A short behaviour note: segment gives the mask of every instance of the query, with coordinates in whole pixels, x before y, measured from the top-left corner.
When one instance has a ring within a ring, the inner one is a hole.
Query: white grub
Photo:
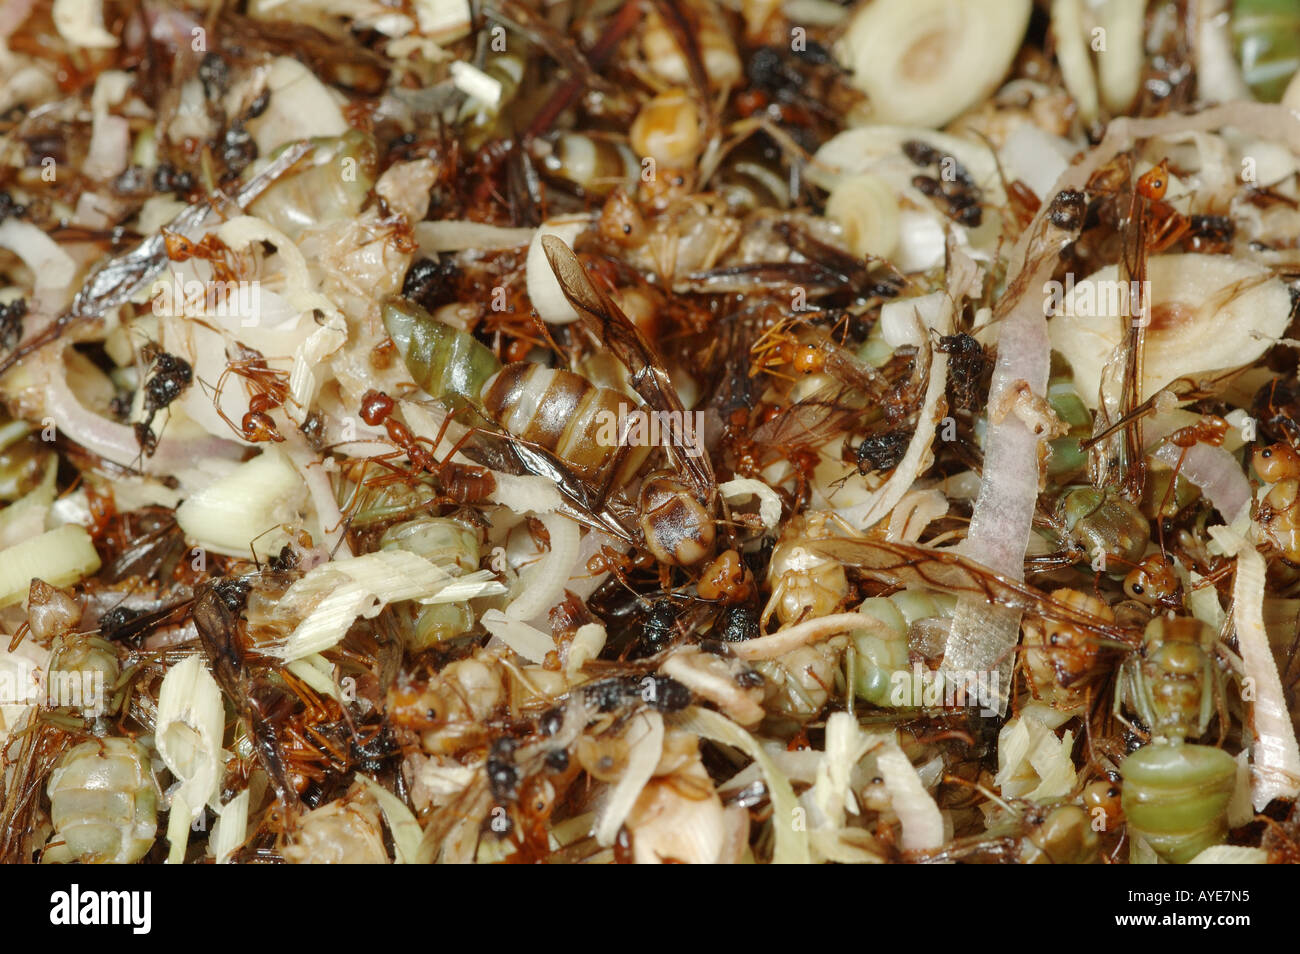
[[[293,864],[386,864],[389,860],[384,845],[378,804],[361,782],[356,782],[344,797],[313,810],[302,817],[282,853],[286,861]]]
[[[1033,392],[1025,380],[1016,380],[1011,388],[1001,394],[989,411],[993,420],[1000,422],[1013,413],[1033,435],[1043,440],[1049,440],[1063,435],[1068,432],[1068,427],[1061,422],[1047,400]]]

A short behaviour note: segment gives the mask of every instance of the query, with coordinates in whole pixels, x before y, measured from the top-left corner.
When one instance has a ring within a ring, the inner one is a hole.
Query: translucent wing
[[[893,585],[930,588],[958,594],[972,594],[993,605],[1009,607],[1047,619],[1071,625],[1102,639],[1125,648],[1135,648],[1141,643],[1139,635],[1069,606],[1028,585],[997,574],[977,562],[952,552],[894,542],[845,538],[833,538],[820,541],[809,541],[808,546],[861,571],[874,578]]]
[[[563,241],[553,236],[543,236],[543,249],[564,293],[594,335],[620,359],[630,372],[629,384],[652,410],[671,414],[676,421],[684,421],[685,410],[667,372],[644,335],[622,312],[606,294],[595,286],[575,254]],[[700,448],[683,445],[678,429],[669,427],[670,442],[665,447],[677,470],[688,478],[697,494],[705,500],[711,499],[715,491],[715,480],[708,456]]]

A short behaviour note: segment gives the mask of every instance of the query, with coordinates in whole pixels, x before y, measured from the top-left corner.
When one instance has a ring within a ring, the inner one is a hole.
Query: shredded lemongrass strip
[[[53,586],[64,586],[78,581],[96,572],[102,564],[90,536],[84,528],[77,525],[65,525],[26,540],[0,551],[0,607],[10,606],[21,602],[28,595],[32,578],[39,578]]]
[[[186,850],[188,846],[188,837],[194,820],[202,809],[202,804],[196,809],[192,809],[182,791],[176,791],[171,798],[166,836],[169,843],[169,849],[165,864],[183,864]]]
[[[482,615],[481,622],[488,631],[501,640],[512,650],[532,663],[542,663],[549,653],[557,648],[551,636],[520,620],[511,618],[498,610],[490,609]]]
[[[825,729],[825,752],[817,767],[816,778],[810,792],[812,801],[832,828],[842,828],[846,821],[846,813],[859,814],[859,809],[851,787],[853,769],[874,744],[880,741],[863,732],[854,718],[845,712],[835,712],[827,719]]]
[[[317,513],[325,538],[323,542],[327,552],[349,559],[353,554],[346,540],[343,518],[326,469],[321,461],[310,461],[302,467],[304,480]]]
[[[498,580],[490,570],[479,570],[456,578],[439,588],[437,592],[429,596],[418,598],[417,602],[427,605],[462,602],[480,597],[501,595],[507,591],[507,587]]]
[[[378,802],[392,834],[396,856],[395,861],[399,864],[428,864],[432,861],[435,845],[427,841],[418,821],[407,806],[395,795],[375,780],[363,774],[357,774],[359,778]]]
[[[563,597],[565,583],[576,568],[580,539],[580,529],[577,523],[557,513],[547,513],[540,517],[549,537],[549,551],[521,573],[522,593],[513,600],[505,610],[507,616],[515,620],[531,620],[542,614]]]
[[[742,502],[757,496],[759,502],[759,516],[765,528],[770,531],[777,529],[782,511],[781,500],[772,488],[760,480],[749,478],[735,478],[719,485],[718,492],[725,499],[732,502]]]
[[[155,745],[161,758],[175,777],[182,781],[181,792],[196,813],[215,797],[222,775],[221,745],[224,728],[224,706],[221,691],[200,655],[188,656],[170,668],[164,677],[159,692],[155,734]]]
[[[531,228],[510,228],[464,220],[421,221],[412,228],[424,254],[473,250],[518,248],[530,244],[536,230]]]
[[[323,564],[293,584],[280,600],[280,611],[292,612],[316,603],[281,646],[269,650],[270,654],[289,661],[321,652],[337,644],[358,617],[373,618],[389,603],[413,599],[428,600],[456,579],[447,570],[413,553],[397,550],[381,551]]]
[[[674,725],[683,730],[738,749],[753,759],[763,775],[772,807],[772,820],[775,843],[772,861],[776,864],[807,864],[812,861],[807,826],[795,824],[801,807],[789,780],[780,770],[755,737],[722,714],[693,705],[673,718]]]
[[[243,843],[247,835],[247,826],[250,791],[246,788],[222,807],[209,839],[209,846],[216,864],[229,864],[234,853]]]
[[[312,403],[316,398],[320,383],[316,371],[325,359],[340,349],[347,341],[347,330],[345,321],[340,314],[329,314],[323,324],[314,331],[295,349],[289,384],[291,401],[286,402],[286,412],[295,422],[302,424]]]
[[[200,655],[190,655],[169,669],[164,677],[159,693],[155,737],[155,745],[162,760],[180,784],[172,796],[168,832],[170,847],[168,864],[182,863],[192,824],[208,802],[216,798],[223,771],[221,748],[225,712],[221,692]]]
[[[1235,548],[1237,561],[1233,590],[1232,614],[1246,679],[1251,680],[1254,690],[1253,721],[1256,738],[1252,747],[1253,775],[1252,793],[1255,810],[1261,811],[1275,798],[1294,799],[1300,792],[1300,753],[1274,656],[1269,644],[1263,620],[1266,564],[1250,541],[1225,528],[1211,527],[1208,532],[1229,552]]]
[[[889,739],[877,759],[877,765],[894,809],[900,820],[902,828],[901,844],[904,851],[924,851],[940,848],[944,841],[944,828],[942,814],[934,800],[925,789],[915,768],[895,741]]]
[[[652,776],[662,754],[665,729],[662,715],[654,711],[643,711],[634,717],[627,730],[626,737],[629,747],[625,770],[612,789],[599,817],[594,833],[598,843],[604,846],[612,845],[620,829],[641,792]]]
[[[1038,498],[1040,445],[1043,438],[1015,413],[1000,418],[990,412],[986,439],[983,480],[961,551],[1014,580],[1023,580],[1025,557]],[[997,314],[1003,319],[987,407],[995,409],[1025,387],[1040,399],[1045,395],[1050,371],[1050,347],[1043,298],[1039,291],[1053,275],[1060,251],[1073,240],[1073,233],[1043,222],[1029,247],[1034,256],[1025,260],[998,303]],[[999,715],[1006,711],[1021,614],[1004,606],[990,605],[982,596],[961,595],[945,644],[942,672],[959,685],[984,673],[997,673],[996,692]]]
[[[342,701],[342,693],[333,676],[332,665],[320,653],[287,662],[285,669],[300,679],[318,693]]]

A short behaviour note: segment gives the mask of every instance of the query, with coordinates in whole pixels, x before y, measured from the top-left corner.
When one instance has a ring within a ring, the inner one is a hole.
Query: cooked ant
[[[214,406],[221,418],[245,440],[254,443],[271,441],[280,442],[284,440],[269,412],[283,405],[288,396],[287,373],[270,368],[260,353],[238,343],[244,357],[228,363],[217,383],[214,395]],[[244,378],[253,393],[249,405],[238,426],[229,418],[222,408],[220,398],[226,379],[232,373]]]
[[[912,185],[945,210],[947,215],[964,226],[976,229],[982,222],[982,191],[968,171],[954,157],[942,155],[937,149],[919,140],[911,140],[903,144],[903,152],[914,164],[927,169],[937,166],[941,169],[939,177],[919,174],[912,179]]]
[[[389,438],[409,460],[409,469],[403,471],[394,467],[383,457],[370,458],[394,470],[397,474],[410,476],[426,470],[437,478],[443,497],[457,503],[476,503],[488,499],[496,490],[496,479],[489,468],[474,464],[463,464],[452,459],[460,445],[452,449],[441,463],[433,457],[433,449],[440,445],[451,418],[445,419],[435,441],[414,436],[404,424],[392,415],[397,405],[391,396],[373,389],[364,393],[358,414],[368,426],[383,426]],[[376,482],[373,478],[366,483],[373,487]]]
[[[1158,165],[1140,176],[1135,187],[1135,203],[1138,196],[1147,203],[1142,239],[1146,244],[1148,252],[1158,254],[1176,244],[1189,229],[1190,221],[1164,200],[1169,181],[1168,159],[1162,159]]]
[[[743,603],[757,594],[752,574],[736,549],[727,549],[720,554],[704,568],[697,586],[697,592],[700,598],[725,604]]]
[[[1041,207],[1041,201],[1031,188],[1021,180],[1017,179],[1006,184],[1006,191],[1009,209],[1013,217],[1022,229],[1028,226]]]
[[[152,429],[152,423],[157,412],[167,407],[182,394],[192,381],[193,374],[191,365],[184,360],[149,344],[142,351],[142,356],[147,360],[153,360],[153,371],[145,381],[143,407],[145,418],[134,425],[135,434],[142,451],[147,456],[151,456],[156,449],[157,439]]]
[[[182,262],[192,259],[208,261],[218,282],[233,282],[245,271],[239,254],[231,249],[214,234],[208,233],[200,240],[196,242],[175,231],[163,227],[162,232],[166,253],[169,260],[176,262]]]
[[[971,335],[963,333],[941,336],[935,346],[935,350],[949,355],[950,386],[957,408],[971,410],[976,407],[980,379],[990,364],[981,344]]]
[[[1213,215],[1192,215],[1189,220],[1189,228],[1185,237],[1189,250],[1194,253],[1205,254],[1225,254],[1231,251],[1235,234],[1235,224],[1230,217]]]
[[[1230,425],[1224,418],[1213,414],[1203,415],[1196,423],[1177,429],[1165,439],[1175,446],[1186,449],[1200,443],[1218,446],[1222,445]]]
[[[856,452],[856,462],[859,473],[865,475],[875,471],[891,471],[902,459],[910,443],[911,434],[900,430],[895,430],[881,434],[869,436],[862,441]]]

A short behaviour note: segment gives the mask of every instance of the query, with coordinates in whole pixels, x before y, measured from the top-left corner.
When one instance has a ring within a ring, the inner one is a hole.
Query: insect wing
[[[543,236],[542,243],[545,253],[564,293],[594,335],[624,363],[630,374],[629,384],[652,410],[669,413],[675,420],[684,422],[686,412],[670,379],[643,334],[608,297],[593,284],[575,254],[563,241],[553,236]],[[706,500],[711,499],[715,488],[715,480],[709,458],[698,446],[688,448],[682,444],[676,428],[669,427],[670,440],[664,446],[677,468],[689,478],[696,493]]]
[[[977,562],[954,553],[908,544],[846,538],[831,538],[807,543],[809,547],[884,582],[901,586],[930,588],[952,593],[977,595],[990,604],[1004,606],[1047,619],[1071,625],[1106,640],[1128,648],[1136,648],[1141,642],[1137,635],[1058,601],[1032,587],[997,574]]]

